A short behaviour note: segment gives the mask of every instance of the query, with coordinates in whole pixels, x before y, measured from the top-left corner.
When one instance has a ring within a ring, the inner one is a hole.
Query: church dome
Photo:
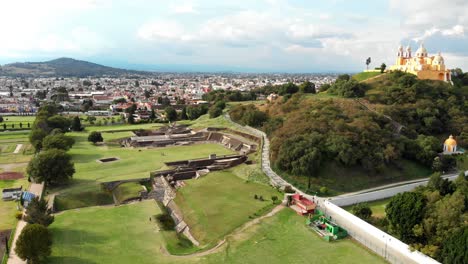
[[[416,52],[416,56],[419,57],[427,57],[427,50],[424,46],[422,43]]]
[[[451,134],[448,139],[445,140],[444,145],[453,147],[457,146],[457,142],[456,141]]]
[[[443,65],[444,63],[444,59],[441,55],[440,53],[434,57],[432,64],[435,65]]]

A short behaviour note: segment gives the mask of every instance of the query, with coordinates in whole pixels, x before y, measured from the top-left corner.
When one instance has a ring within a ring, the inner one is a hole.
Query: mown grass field
[[[277,196],[280,200],[282,195],[272,187],[254,182],[249,182],[237,176],[230,170],[212,172],[202,178],[185,181],[186,186],[178,190],[175,201],[182,211],[186,222],[190,226],[192,234],[201,242],[202,246],[215,242],[250,219],[261,215],[264,211],[272,208],[271,196]],[[264,201],[257,199],[253,199],[255,195],[263,197]]]
[[[21,211],[17,211],[17,202],[13,201],[5,201],[2,199],[0,199],[0,230],[13,229],[18,221],[15,217],[16,213]],[[0,190],[6,188],[10,188],[23,186],[23,189],[27,189],[29,185],[28,181],[25,179],[19,179],[17,180],[0,180]]]
[[[6,127],[7,130],[12,129],[12,124],[14,127],[13,129],[17,129],[21,128],[25,129],[28,128],[28,122],[30,127],[31,126],[32,126],[35,119],[35,116],[3,116],[4,121],[0,123],[0,130],[4,130],[4,125],[5,123]]]
[[[78,210],[66,211],[56,216],[55,221],[50,227],[54,240],[52,254],[47,263],[75,264],[92,263],[160,263],[157,258],[161,255],[159,247],[163,242],[155,221],[148,221],[150,217],[160,213],[159,209],[154,201],[149,200],[139,203],[117,207],[95,208],[86,208]]]
[[[294,263],[329,264],[329,263],[344,264],[348,264],[386,263],[382,258],[370,252],[364,247],[350,239],[346,239],[329,243],[325,241],[305,225],[305,218],[288,209],[284,209],[273,217],[265,219],[259,224],[248,229],[247,232],[236,236],[231,239],[228,247],[224,247],[220,253],[208,256],[206,260],[207,263],[266,263],[271,264]]]
[[[32,157],[32,149],[28,142],[27,133],[21,132],[0,132],[0,173],[5,172],[18,172],[25,173],[26,169],[27,163]],[[14,201],[4,201],[0,199],[0,230],[9,229],[14,228],[17,222],[15,216],[18,211],[17,208],[17,203]],[[26,177],[22,179],[12,180],[0,180],[0,190],[7,188],[18,187],[23,186],[23,189],[27,189],[29,185]],[[17,144],[23,144],[23,147],[19,153],[13,153],[16,148]]]
[[[315,264],[336,263],[357,263],[362,264],[373,263],[386,263],[383,259],[371,253],[361,246],[349,239],[331,243],[326,242],[305,226],[305,219],[286,208],[276,215],[265,219],[241,233],[229,238],[226,244],[212,254],[202,257],[174,257],[161,252],[161,247],[165,244],[164,237],[154,221],[149,221],[149,217],[162,213],[153,201],[142,201],[144,202],[116,207],[96,208],[87,208],[74,211],[68,211],[57,215],[54,223],[50,226],[54,239],[52,251],[52,256],[48,259],[48,263],[59,264],[108,263],[118,264],[135,263],[143,264],[158,263],[263,263],[275,264],[284,263],[311,263]]]

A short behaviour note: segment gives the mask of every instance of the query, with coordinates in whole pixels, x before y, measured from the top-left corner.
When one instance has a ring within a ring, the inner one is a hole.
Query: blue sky
[[[16,0],[0,2],[1,17],[0,63],[45,60],[60,57],[71,57],[114,66],[144,69],[169,70],[221,70],[285,72],[300,72],[359,71],[363,69],[366,58],[371,56],[374,68],[382,63],[392,64],[399,44],[412,45],[414,51],[422,40],[431,54],[442,52],[449,67],[460,67],[468,71],[468,37],[464,34],[468,26],[468,0],[441,1],[437,0],[416,1],[390,0],[364,0],[360,1],[340,0],[319,1],[293,0],[222,1],[210,0],[131,0]]]

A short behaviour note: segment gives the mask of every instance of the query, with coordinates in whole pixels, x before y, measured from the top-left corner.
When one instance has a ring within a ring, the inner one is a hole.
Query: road
[[[358,203],[378,200],[392,197],[399,193],[410,191],[414,189],[419,186],[423,186],[427,184],[429,180],[429,178],[415,180],[402,182],[386,185],[364,190],[358,191],[360,192],[349,193],[327,199],[336,205],[341,206],[346,206]],[[442,177],[451,181],[455,180],[458,176],[458,173],[454,174],[450,174],[444,175]],[[468,176],[468,170],[464,173]]]

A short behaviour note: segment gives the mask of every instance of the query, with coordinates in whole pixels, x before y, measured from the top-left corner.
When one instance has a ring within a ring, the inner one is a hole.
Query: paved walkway
[[[23,145],[24,144],[17,144],[17,145],[13,153],[16,154],[18,154],[21,149],[22,149]]]
[[[15,249],[16,243],[18,238],[21,233],[22,229],[26,226],[26,222],[22,220],[20,220],[17,225],[15,232],[14,238],[11,249],[10,250],[9,258],[7,262],[9,264],[25,264],[26,262],[19,258],[16,254]],[[44,184],[42,184],[32,183],[29,188],[29,191],[37,196],[41,197],[44,186]],[[25,211],[24,209],[23,212]]]

